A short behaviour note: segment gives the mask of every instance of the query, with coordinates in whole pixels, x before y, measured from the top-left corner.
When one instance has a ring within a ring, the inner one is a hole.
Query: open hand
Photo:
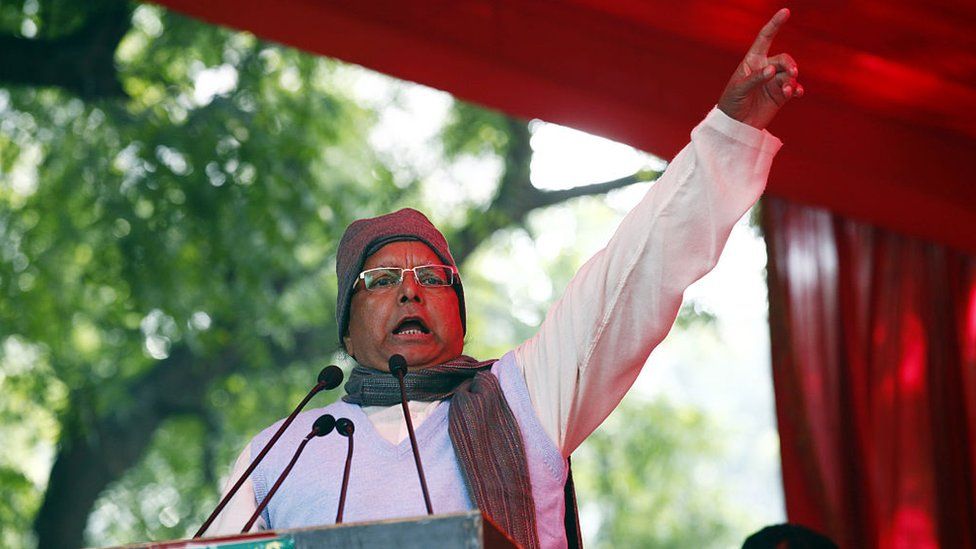
[[[769,57],[768,53],[774,37],[790,15],[790,10],[783,8],[777,12],[761,30],[746,55],[731,77],[718,102],[718,107],[727,115],[739,121],[760,129],[765,128],[775,116],[779,109],[792,98],[798,98],[804,96],[804,87],[797,81],[798,66],[792,56],[786,53],[782,53]]]

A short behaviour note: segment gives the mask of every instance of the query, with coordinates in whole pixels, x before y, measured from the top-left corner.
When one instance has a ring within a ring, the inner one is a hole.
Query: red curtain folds
[[[976,547],[976,304],[976,258],[935,244],[910,238],[779,199],[766,199],[763,204],[763,223],[767,241],[772,359],[787,509],[790,520],[824,531],[844,547]]]

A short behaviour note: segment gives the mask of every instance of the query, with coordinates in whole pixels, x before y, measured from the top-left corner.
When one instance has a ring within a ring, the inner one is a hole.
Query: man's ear
[[[343,341],[345,349],[348,355],[355,359],[355,352],[353,343],[351,338],[347,335],[343,336]]]

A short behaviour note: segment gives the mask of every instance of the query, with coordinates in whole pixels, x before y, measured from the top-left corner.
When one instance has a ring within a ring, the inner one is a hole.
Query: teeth
[[[405,330],[399,333],[402,335],[407,335],[420,334],[424,333],[420,330],[416,329],[408,329],[410,330]]]

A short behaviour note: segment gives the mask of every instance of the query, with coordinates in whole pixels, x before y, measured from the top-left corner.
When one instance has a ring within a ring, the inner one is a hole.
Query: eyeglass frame
[[[402,286],[406,271],[412,272],[415,280],[418,284],[426,288],[445,288],[452,287],[461,281],[458,269],[454,266],[441,264],[428,264],[426,265],[420,265],[409,268],[386,266],[377,267],[365,270],[360,272],[353,287],[354,292],[358,290],[360,280],[363,281],[363,289],[372,292],[395,288]],[[391,286],[371,289],[367,287],[365,279],[367,273],[380,270],[400,270],[400,275],[396,284]],[[424,284],[417,275],[416,269],[432,268],[430,267],[445,268],[451,273],[451,281],[447,284]]]

